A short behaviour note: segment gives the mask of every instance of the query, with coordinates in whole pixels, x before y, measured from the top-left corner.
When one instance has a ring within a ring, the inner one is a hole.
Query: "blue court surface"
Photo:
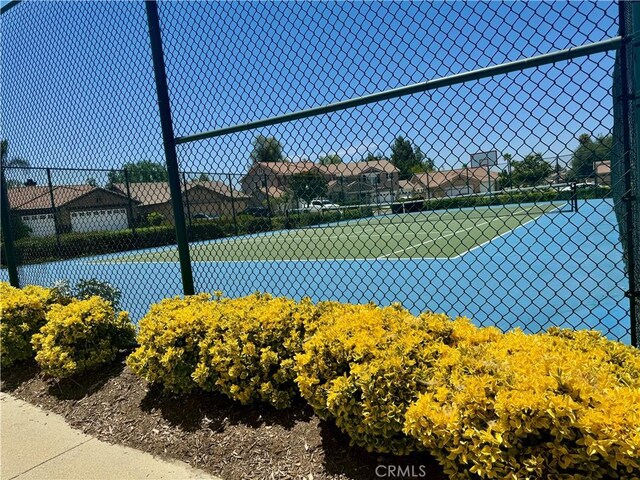
[[[537,332],[550,326],[599,330],[609,337],[629,343],[629,302],[623,295],[628,286],[612,200],[588,200],[580,202],[578,212],[560,212],[550,209],[484,243],[449,258],[397,258],[217,261],[193,261],[193,273],[197,291],[222,290],[226,296],[242,296],[258,290],[299,299],[308,295],[314,300],[335,300],[360,303],[370,301],[383,305],[400,302],[414,313],[430,310],[454,316],[467,316],[480,325],[495,325],[502,329],[518,327],[530,332]],[[151,304],[165,297],[181,294],[180,271],[177,261],[139,261],[140,255],[164,250],[151,250],[20,267],[21,282],[49,285],[62,277],[74,282],[81,278],[96,278],[110,282],[122,290],[122,307],[130,311],[135,321],[141,318]],[[4,269],[0,274],[5,281],[8,275]]]

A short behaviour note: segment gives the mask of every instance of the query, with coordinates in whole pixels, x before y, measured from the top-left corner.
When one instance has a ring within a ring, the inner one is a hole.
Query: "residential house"
[[[251,198],[251,203],[255,205],[263,205],[269,200],[277,200],[283,198],[287,190],[288,180],[292,175],[310,172],[316,170],[319,166],[312,162],[306,161],[299,162],[258,162],[253,164],[247,173],[241,180],[241,187],[242,191]]]
[[[368,161],[340,163],[323,166],[318,166],[318,170],[328,179],[328,194],[329,198],[340,203],[386,203],[394,201],[399,191],[399,170],[389,161],[385,159]]]
[[[7,190],[11,214],[18,215],[31,230],[32,235],[38,237],[50,236],[59,233],[126,229],[131,225],[136,214],[137,202],[132,201],[123,194],[98,187],[86,185],[54,185],[51,189],[47,186],[30,185],[10,188]]]
[[[279,199],[283,197],[287,190],[289,178],[293,175],[315,172],[324,176],[327,181],[328,190],[327,197],[338,203],[355,203],[384,202],[393,201],[399,189],[398,184],[399,171],[386,159],[372,161],[350,162],[327,165],[319,165],[312,162],[260,162],[253,165],[241,181],[242,191],[254,198],[254,203],[263,204],[269,199]]]
[[[463,168],[414,174],[408,182],[402,186],[405,193],[419,193],[424,199],[432,198],[449,197],[482,193],[494,191],[498,188],[497,182],[499,174],[495,172],[488,171],[485,167],[465,167]]]
[[[195,216],[204,214],[211,216],[232,216],[247,208],[248,195],[231,188],[227,183],[219,181],[191,181],[182,187],[182,198],[185,216],[188,221],[193,220]],[[174,219],[170,190],[168,182],[151,182],[147,183],[130,183],[128,191],[132,198],[139,202],[139,215],[138,222],[143,222],[150,213],[154,212],[163,216],[166,221],[173,223]],[[113,184],[112,189],[127,196],[127,184]]]
[[[611,163],[608,159],[603,161],[598,161],[594,162],[595,184],[598,185],[602,185],[611,186]]]

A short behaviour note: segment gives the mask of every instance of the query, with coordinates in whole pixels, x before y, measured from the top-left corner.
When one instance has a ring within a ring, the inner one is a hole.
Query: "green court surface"
[[[190,244],[190,252],[192,261],[252,261],[291,260],[436,258],[455,258],[545,214],[562,208],[566,203],[561,202],[557,204],[515,205],[405,214],[390,214],[305,228],[229,238]],[[117,262],[170,262],[179,261],[175,246],[157,250],[130,254],[110,259]]]

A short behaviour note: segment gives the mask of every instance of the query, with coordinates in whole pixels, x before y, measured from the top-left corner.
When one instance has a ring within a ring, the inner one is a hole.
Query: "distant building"
[[[183,204],[187,220],[193,219],[194,215],[230,216],[243,210],[247,207],[248,199],[247,195],[232,188],[227,183],[216,181],[190,181],[182,189]],[[145,219],[150,213],[155,212],[161,214],[168,222],[173,223],[174,219],[170,190],[168,182],[152,182],[148,183],[129,183],[129,192],[131,196],[139,205],[140,220]],[[127,193],[126,184],[115,184],[111,187],[125,196]]]
[[[611,161],[607,160],[600,161],[594,162],[594,167],[595,181],[596,185],[602,185],[611,186]]]
[[[253,198],[255,203],[262,204],[268,197],[274,199],[281,198],[287,191],[289,179],[294,175],[315,172],[326,177],[328,190],[327,197],[332,200],[339,203],[369,203],[393,201],[399,189],[399,171],[386,159],[369,161],[350,162],[327,165],[319,165],[312,162],[261,162],[254,164],[243,178],[241,184],[242,191]]]
[[[414,174],[403,186],[404,193],[415,193],[419,194],[426,199],[431,198],[450,197],[482,193],[497,190],[498,173],[488,171],[486,167],[469,167],[456,169]]]
[[[50,190],[48,186],[30,185],[10,188],[7,190],[11,214],[18,215],[31,230],[32,236],[41,237],[53,235],[60,233],[126,229],[132,224],[138,202],[131,201],[123,194],[98,187],[86,185],[56,185]]]

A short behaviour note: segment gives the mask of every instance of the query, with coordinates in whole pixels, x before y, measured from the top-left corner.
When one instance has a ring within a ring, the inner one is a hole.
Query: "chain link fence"
[[[631,46],[619,36],[631,31],[630,12],[614,3],[563,3],[161,2],[96,3],[26,2],[4,8],[1,79],[4,201],[3,262],[7,279],[14,259],[20,284],[98,278],[123,290],[122,304],[139,319],[151,303],[169,295],[218,290],[233,297],[258,290],[294,297],[388,304],[398,301],[414,312],[430,310],[471,317],[476,323],[536,332],[554,326],[598,329],[611,338],[636,343],[637,220],[630,212],[637,207],[635,161]]]

